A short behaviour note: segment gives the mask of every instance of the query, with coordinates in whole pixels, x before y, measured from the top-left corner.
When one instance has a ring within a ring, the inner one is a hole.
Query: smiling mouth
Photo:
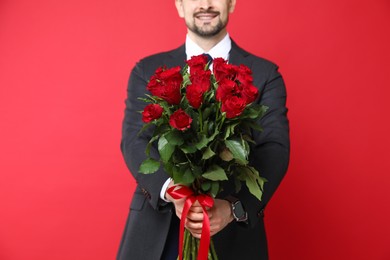
[[[199,13],[195,13],[194,16],[197,19],[204,21],[209,21],[213,19],[219,15],[219,12],[197,12]]]

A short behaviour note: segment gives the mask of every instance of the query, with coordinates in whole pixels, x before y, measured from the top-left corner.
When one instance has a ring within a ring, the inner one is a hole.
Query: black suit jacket
[[[264,208],[277,188],[287,170],[289,159],[289,129],[287,117],[285,85],[276,65],[268,61],[253,55],[240,48],[232,41],[232,48],[229,55],[229,64],[246,64],[253,72],[254,85],[260,89],[260,95],[257,102],[266,105],[270,108],[260,122],[264,130],[260,133],[253,133],[256,144],[251,147],[250,160],[251,165],[258,169],[261,175],[268,180],[264,188],[263,200],[260,202],[244,187],[238,194],[234,194],[233,184],[226,183],[223,196],[231,194],[240,199],[248,213],[250,223],[246,224],[232,222],[223,230],[213,237],[219,260],[254,259],[268,259],[267,245],[263,219]],[[117,258],[122,260],[126,259],[159,260],[161,256],[173,214],[172,205],[161,200],[160,195],[161,188],[168,177],[166,173],[161,170],[153,174],[146,175],[138,172],[140,164],[146,157],[144,148],[150,139],[150,133],[137,135],[143,124],[140,112],[145,107],[145,103],[137,99],[146,93],[147,82],[158,67],[164,65],[168,67],[179,66],[184,66],[186,59],[185,49],[184,45],[174,50],[150,56],[138,62],[132,71],[129,81],[121,145],[122,152],[127,165],[137,183],[130,208],[130,212],[119,250]],[[158,153],[155,149],[152,154],[158,157]]]

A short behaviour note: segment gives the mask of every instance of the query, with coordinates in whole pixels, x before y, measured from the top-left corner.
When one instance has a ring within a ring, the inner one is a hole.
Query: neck
[[[210,51],[215,45],[216,45],[226,36],[227,32],[226,30],[223,30],[218,34],[214,36],[210,37],[202,37],[196,34],[189,30],[188,29],[188,34],[191,39],[192,40],[200,47],[206,52]]]

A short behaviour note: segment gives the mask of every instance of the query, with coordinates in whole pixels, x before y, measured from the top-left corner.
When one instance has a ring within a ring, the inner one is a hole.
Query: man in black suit
[[[166,193],[167,188],[175,184],[161,168],[157,173],[145,175],[138,172],[140,164],[146,157],[144,152],[146,145],[150,139],[151,131],[141,135],[137,135],[143,124],[139,111],[143,110],[145,103],[137,99],[145,95],[147,82],[158,67],[165,65],[169,67],[184,66],[185,60],[203,53],[209,54],[212,58],[221,57],[236,65],[243,64],[249,67],[253,72],[253,84],[259,88],[260,95],[257,102],[270,108],[260,122],[264,130],[260,133],[252,133],[256,144],[251,147],[250,162],[267,181],[261,203],[244,187],[236,194],[232,183],[226,183],[222,192],[215,200],[214,206],[209,210],[211,234],[220,260],[252,259],[268,259],[267,245],[263,219],[265,207],[286,173],[289,160],[289,129],[287,117],[285,86],[277,66],[268,61],[253,55],[240,48],[229,36],[226,29],[229,15],[235,8],[236,0],[174,0],[180,17],[185,20],[188,30],[185,44],[174,50],[147,57],[138,62],[132,71],[129,81],[121,147],[124,158],[129,169],[136,180],[137,184],[130,207],[130,212],[118,254],[117,259],[146,260],[177,259],[178,227],[184,200],[174,199]],[[196,237],[200,237],[202,215],[199,207],[193,205],[186,219],[186,228]],[[152,150],[152,156],[158,156],[157,150]]]

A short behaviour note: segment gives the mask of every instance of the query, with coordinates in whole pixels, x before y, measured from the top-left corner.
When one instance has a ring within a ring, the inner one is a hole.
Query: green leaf
[[[159,169],[160,165],[160,162],[152,158],[147,158],[149,159],[144,160],[140,166],[139,171],[141,173],[146,174],[150,174],[155,172]]]
[[[162,106],[160,107],[163,107],[164,110],[167,114],[169,117],[172,113],[170,108],[172,106],[170,105],[165,101],[162,101],[157,103]]]
[[[212,142],[215,138],[220,132],[217,127],[214,129],[214,131],[213,135],[211,135],[208,139],[209,142]]]
[[[168,162],[166,163],[164,163],[163,166],[165,172],[171,177],[173,176],[173,169],[174,165],[172,163]]]
[[[174,183],[182,183],[182,177],[183,175],[180,169],[180,167],[174,166],[172,169],[173,174],[172,177],[174,181]]]
[[[209,147],[207,147],[207,148],[203,153],[202,159],[205,160],[212,158],[215,154],[215,152]]]
[[[158,135],[156,135],[152,137],[146,147],[145,152],[147,156],[150,156],[150,150],[154,141],[156,141],[160,136]]]
[[[203,117],[204,119],[208,119],[210,115],[212,112],[212,108],[210,107],[206,107],[203,112]]]
[[[248,163],[247,159],[249,152],[243,145],[239,140],[234,139],[232,140],[225,140],[225,144],[227,148],[231,151],[236,162],[242,165],[247,165]]]
[[[181,179],[181,183],[184,184],[189,184],[194,183],[192,182],[196,179],[195,178],[190,168],[187,168],[184,173]]]
[[[183,137],[181,135],[179,131],[173,130],[169,132],[165,135],[165,137],[170,144],[175,145],[180,145],[184,143]]]
[[[183,83],[182,83],[184,87],[190,84],[191,82],[189,76],[189,74],[184,74],[183,77]]]
[[[137,99],[147,103],[153,103],[153,99],[149,97],[148,98],[144,98],[138,97]]]
[[[202,134],[201,136],[201,140],[200,140],[196,143],[194,144],[197,149],[200,150],[203,148],[205,148],[209,142],[209,140],[206,136]]]
[[[172,177],[174,181],[174,183],[186,184],[190,184],[194,182],[195,179],[194,174],[188,163],[183,163],[185,164],[173,166],[172,170],[173,174]]]
[[[179,146],[182,151],[187,154],[190,153],[194,153],[199,150],[193,145],[181,145],[183,146]]]
[[[219,192],[220,186],[219,182],[212,182],[211,187],[210,194],[215,198]]]
[[[201,184],[201,188],[204,192],[208,192],[210,190],[211,186],[211,182],[207,181],[208,182],[204,182]]]
[[[149,94],[145,94],[145,96],[148,98],[139,98],[137,99],[142,100],[146,102],[145,100],[149,100],[149,102],[153,101],[154,103],[158,102],[156,101],[160,99],[159,98],[155,96]]]
[[[194,153],[198,150],[197,149],[194,145],[182,145],[184,146],[180,146],[180,148],[184,153],[189,154]]]
[[[228,139],[229,137],[233,135],[235,131],[235,127],[240,123],[238,122],[231,124],[226,126],[224,138],[224,140]]]
[[[146,155],[149,156],[150,156],[150,150],[152,146],[152,144],[153,143],[149,142],[146,147],[145,152]]]
[[[242,145],[244,148],[246,152],[246,156],[248,159],[250,148],[250,147],[248,143],[245,138],[241,135],[241,141]]]
[[[261,105],[251,105],[251,106],[247,108],[244,112],[243,117],[247,118],[256,119],[260,119],[265,113],[268,109],[268,107]]]
[[[219,132],[214,121],[211,121],[208,120],[204,121],[208,123],[207,124],[205,130],[208,134],[215,133],[215,132]]]
[[[141,134],[151,126],[153,125],[151,122],[150,123],[144,124],[140,131],[138,132],[137,136],[141,135]]]
[[[203,177],[206,179],[214,181],[219,181],[228,180],[227,176],[224,170],[224,169],[219,166],[214,164],[215,165],[210,166],[208,169],[202,176]]]
[[[262,132],[263,130],[263,128],[258,123],[251,121],[247,121],[249,122],[245,122],[242,124],[244,127],[248,127],[259,132]]]
[[[264,184],[267,180],[259,176],[259,173],[255,168],[247,166],[249,167],[241,167],[239,168],[240,174],[240,179],[244,181],[250,192],[253,195],[259,200],[261,201],[263,192]]]
[[[245,141],[249,143],[256,144],[256,143],[252,138],[250,135],[242,135],[242,137]]]
[[[161,159],[163,162],[167,162],[171,157],[175,149],[175,145],[173,145],[170,143],[168,141],[165,137],[166,136],[161,136],[158,142],[158,149]]]
[[[258,105],[260,106],[259,110],[260,110],[259,116],[260,118],[264,116],[264,114],[268,111],[269,107],[262,105]]]

